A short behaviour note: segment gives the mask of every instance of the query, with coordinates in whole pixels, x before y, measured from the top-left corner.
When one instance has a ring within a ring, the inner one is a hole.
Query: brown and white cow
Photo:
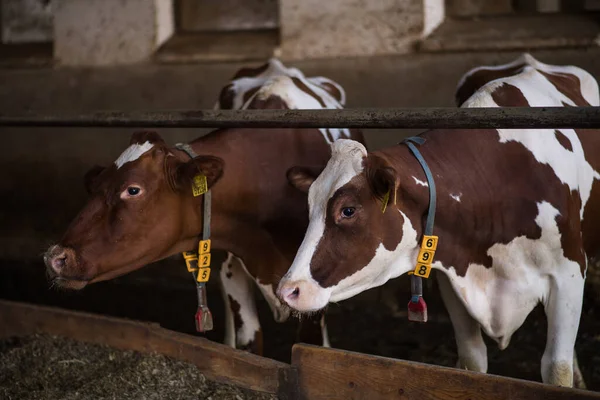
[[[305,196],[289,185],[285,172],[294,165],[303,164],[323,168],[330,155],[330,143],[339,138],[362,140],[362,134],[344,129],[226,129],[215,131],[190,143],[193,150],[199,156],[191,160],[185,152],[169,147],[155,132],[134,133],[130,145],[109,168],[91,170],[87,177],[91,198],[70,226],[58,245],[52,246],[44,257],[51,279],[62,287],[79,289],[90,283],[110,279],[177,253],[194,249],[202,230],[202,197],[192,197],[191,179],[200,169],[207,177],[208,185],[212,190],[212,243],[214,248],[228,251],[228,257],[220,271],[224,299],[226,303],[226,344],[260,353],[262,349],[262,337],[253,294],[255,284],[268,301],[277,320],[284,321],[289,314],[289,308],[283,307],[274,294],[276,286],[289,267],[300,244],[308,222]],[[221,93],[217,108],[264,109],[341,108],[345,100],[344,90],[334,81],[321,77],[307,78],[297,69],[284,67],[278,60],[273,59],[257,69],[241,69]],[[300,330],[307,333],[301,340],[328,344],[323,322],[308,319]]]
[[[433,265],[455,331],[460,367],[483,372],[487,371],[487,354],[481,331],[495,340],[502,349],[508,345],[512,335],[538,303],[543,303],[548,321],[547,339],[541,367],[543,382],[571,386],[573,379],[574,347],[579,322],[587,260],[600,256],[600,132],[595,130],[551,129],[482,129],[478,130],[432,130],[420,135],[427,141],[419,148],[432,172],[437,188],[437,210],[434,232],[440,238]],[[429,188],[424,172],[417,160],[403,144],[370,153],[359,142],[341,139],[332,145],[332,157],[317,179],[301,169],[293,169],[289,175],[291,182],[308,192],[310,222],[303,242],[290,269],[279,285],[278,294],[291,307],[302,312],[311,312],[384,283],[414,269],[428,207]],[[469,72],[459,86],[458,95],[463,107],[544,106],[599,106],[598,85],[591,75],[579,68],[546,65],[525,54],[513,63],[498,67],[482,67]],[[389,191],[398,195],[382,214],[382,197]]]

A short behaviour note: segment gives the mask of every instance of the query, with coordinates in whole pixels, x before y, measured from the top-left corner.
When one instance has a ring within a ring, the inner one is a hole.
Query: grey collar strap
[[[203,196],[203,221],[202,240],[206,240],[210,238],[211,230],[210,232],[211,220],[211,204],[212,196],[210,188]],[[198,155],[195,153],[190,145],[185,143],[177,143],[174,148],[184,152],[192,159],[196,158]]]

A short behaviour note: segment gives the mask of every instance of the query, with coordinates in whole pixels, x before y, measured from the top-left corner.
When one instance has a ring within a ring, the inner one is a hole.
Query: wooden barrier
[[[301,344],[296,344],[292,351],[292,364],[298,369],[298,382],[301,398],[314,400],[327,399],[366,399],[370,400],[387,399],[434,399],[443,400],[540,399],[547,400],[600,399],[600,393],[559,387],[540,383],[457,369],[336,350]]]
[[[125,350],[155,352],[196,365],[202,373],[210,379],[276,395],[281,399],[291,400],[348,399],[409,399],[466,400],[487,399],[491,400],[536,399],[552,400],[575,399],[600,399],[600,393],[552,386],[534,382],[361,354],[300,344],[294,346],[292,353],[292,365],[264,358],[198,337],[170,331],[157,325],[49,307],[0,300],[0,338],[40,333],[62,336],[85,342],[102,344]]]

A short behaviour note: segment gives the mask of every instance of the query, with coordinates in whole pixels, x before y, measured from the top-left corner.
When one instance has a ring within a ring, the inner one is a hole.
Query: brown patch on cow
[[[468,76],[460,87],[458,87],[455,95],[457,106],[461,105],[472,96],[475,92],[488,83],[494,80],[515,75],[521,72],[525,64],[521,64],[505,69],[481,69]]]
[[[254,354],[261,355],[263,354],[263,334],[261,329],[259,329],[259,330],[255,332],[255,335],[253,339],[245,345],[240,347],[240,350],[246,351],[250,352]]]
[[[507,83],[503,83],[503,84],[494,90],[491,95],[495,103],[502,107],[528,107],[529,104],[520,89],[513,85]]]
[[[600,181],[596,179],[593,183],[590,195],[584,209],[582,224],[584,250],[589,258],[596,258],[600,257]],[[575,131],[582,145],[586,161],[588,162],[595,171],[600,171],[600,153],[596,150],[600,148],[600,130],[582,129]]]
[[[555,135],[558,142],[566,149],[570,151],[573,151],[572,145],[568,137],[566,137],[563,133],[558,130],[555,130]]]
[[[561,245],[564,257],[579,264],[582,277],[585,277],[586,259],[584,251],[581,234],[581,221],[580,217],[581,199],[578,191],[569,191],[568,187],[564,184],[565,196],[569,198],[565,205],[564,211],[556,218],[556,220],[561,236]]]
[[[222,109],[226,109],[228,110],[233,108],[233,104],[235,96],[235,93],[233,89],[233,83],[232,85],[231,83],[222,88],[222,89],[219,96],[219,107]]]
[[[321,97],[319,96],[303,82],[298,78],[294,77],[291,78],[295,85],[304,92],[311,96],[315,98],[323,108],[327,108],[326,104],[325,103]]]
[[[449,196],[438,195],[438,205],[434,232],[441,237],[434,259],[454,268],[459,276],[464,276],[471,262],[490,268],[493,262],[486,252],[495,244],[506,244],[521,236],[534,240],[541,238],[541,229],[535,221],[538,214],[538,204],[545,201],[549,203],[559,211],[560,215],[556,220],[562,239],[566,245],[565,256],[577,262],[581,261],[580,253],[581,243],[578,219],[579,197],[570,193],[567,185],[562,183],[549,165],[539,163],[528,149],[518,142],[500,143],[496,130],[474,131],[458,131],[427,132],[428,141],[421,150],[434,174],[440,176],[436,181],[438,194],[462,192],[461,203],[450,200]],[[461,143],[460,158],[447,151],[450,143]],[[421,201],[428,202],[424,196]],[[475,134],[478,140],[472,140]],[[419,179],[425,179],[422,173]]]
[[[237,332],[243,325],[243,321],[241,317],[240,311],[241,307],[239,303],[230,295],[228,295],[229,300],[230,304],[230,308],[233,314],[234,318],[234,323],[235,331]]]
[[[247,67],[242,68],[236,72],[234,76],[231,80],[236,80],[241,78],[252,77],[256,77],[260,75],[268,69],[269,65],[268,61],[267,63],[255,68]]]
[[[328,82],[321,82],[319,85],[339,102],[341,103],[342,97],[342,95],[339,89],[334,85]]]
[[[243,104],[245,104],[258,90],[262,87],[258,86],[248,90],[245,94],[244,92],[243,100]]]
[[[557,89],[560,92],[573,101],[576,106],[591,106],[583,97],[580,88],[580,81],[578,77],[572,74],[560,73],[555,72],[551,73],[538,70],[538,72],[548,79]]]
[[[289,109],[287,104],[280,96],[276,95],[271,95],[265,99],[261,99],[257,97],[254,97],[251,102],[246,109],[252,110],[250,109]]]

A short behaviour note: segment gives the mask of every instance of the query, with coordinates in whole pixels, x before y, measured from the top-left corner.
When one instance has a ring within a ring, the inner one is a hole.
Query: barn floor
[[[425,324],[407,322],[404,310],[409,298],[408,280],[403,277],[379,289],[368,291],[352,299],[330,306],[328,312],[328,327],[332,347],[395,358],[453,367],[457,360],[452,328],[435,287],[425,289],[431,319]],[[69,292],[49,290],[40,264],[36,275],[29,275],[29,271],[37,269],[30,266],[25,268],[21,265],[0,266],[0,297],[50,305],[160,323],[163,327],[195,335],[193,317],[196,305],[194,286],[187,275],[173,275],[161,281],[152,277],[165,273],[165,267],[179,268],[181,263],[162,262],[113,281],[92,285],[80,292]],[[508,349],[501,352],[492,341],[488,340],[489,373],[541,382],[540,361],[545,346],[546,326],[543,310],[539,307],[529,317],[522,328],[516,332]],[[600,323],[598,303],[592,300],[592,293],[587,293],[576,347],[582,371],[589,389],[600,391]],[[265,302],[260,301],[259,310],[264,330],[266,356],[286,362],[290,362],[290,352],[295,336],[297,321],[291,320],[283,324],[275,323]],[[207,335],[210,339],[220,341],[223,333],[222,304],[217,284],[211,280],[209,287],[209,303],[215,317],[215,330]]]
[[[105,346],[87,344],[67,339],[43,335],[35,335],[8,339],[0,343],[0,398],[5,399],[67,400],[74,399],[158,399],[267,400],[276,398],[273,396],[207,380],[194,365],[174,360],[155,354],[150,355],[129,351],[121,351]]]

